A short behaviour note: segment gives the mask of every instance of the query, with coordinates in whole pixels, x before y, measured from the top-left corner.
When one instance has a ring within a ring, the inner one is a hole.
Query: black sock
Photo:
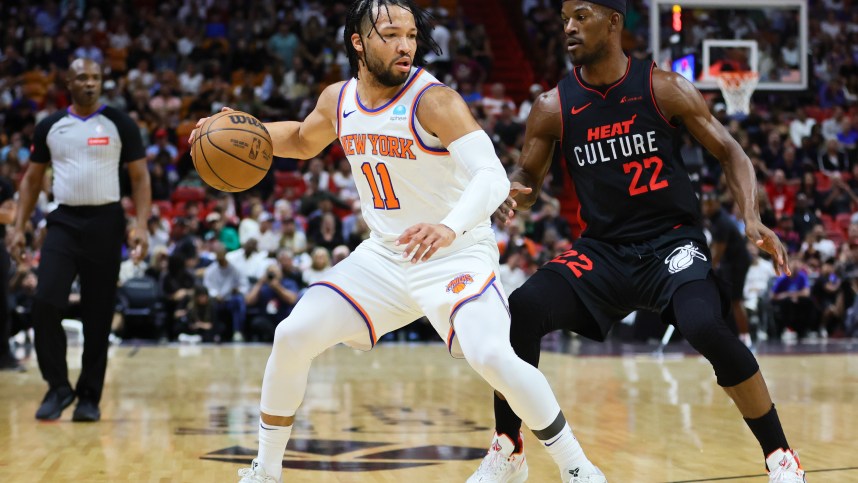
[[[769,412],[757,419],[749,419],[745,418],[745,421],[755,436],[762,448],[765,458],[778,449],[788,449],[789,447],[775,408],[774,403]]]
[[[499,434],[506,434],[515,444],[515,448],[514,452],[519,452],[521,449],[521,444],[519,438],[522,422],[505,400],[500,398],[495,391],[494,398],[494,407],[496,422],[496,432]]]

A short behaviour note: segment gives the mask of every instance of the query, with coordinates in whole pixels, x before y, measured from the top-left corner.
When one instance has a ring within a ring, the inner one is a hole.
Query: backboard
[[[697,64],[691,69],[695,74],[694,85],[702,90],[718,89],[716,78],[719,71],[751,70],[760,73],[759,90],[794,91],[806,89],[808,84],[808,41],[807,0],[650,0],[650,40],[654,59],[662,69],[671,70],[680,63],[673,61],[691,55]]]

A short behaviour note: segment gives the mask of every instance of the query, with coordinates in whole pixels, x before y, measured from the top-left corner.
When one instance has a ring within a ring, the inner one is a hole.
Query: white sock
[[[286,447],[292,431],[292,426],[274,426],[265,424],[260,419],[259,428],[259,450],[257,460],[260,465],[265,470],[266,474],[279,480],[282,472],[282,462]]]
[[[582,476],[594,472],[594,466],[587,458],[582,448],[572,432],[568,422],[561,431],[556,435],[548,440],[541,440],[545,448],[554,460],[560,469],[564,479],[570,478],[577,468]]]

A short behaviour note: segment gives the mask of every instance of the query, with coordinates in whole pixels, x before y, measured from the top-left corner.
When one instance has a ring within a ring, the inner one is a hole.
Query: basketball
[[[262,123],[252,115],[239,111],[225,111],[212,116],[202,125],[193,145],[191,152],[194,165],[202,180],[210,186],[221,191],[230,192],[244,191],[258,184],[270,169],[273,155],[273,145],[270,135]]]

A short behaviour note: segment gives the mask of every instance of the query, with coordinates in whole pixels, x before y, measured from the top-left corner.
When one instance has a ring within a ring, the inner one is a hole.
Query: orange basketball
[[[213,188],[228,192],[237,192],[246,190],[258,184],[270,169],[273,155],[273,145],[270,135],[262,123],[252,115],[239,111],[226,111],[211,116],[201,127],[192,147],[191,153],[194,165],[202,180]]]

